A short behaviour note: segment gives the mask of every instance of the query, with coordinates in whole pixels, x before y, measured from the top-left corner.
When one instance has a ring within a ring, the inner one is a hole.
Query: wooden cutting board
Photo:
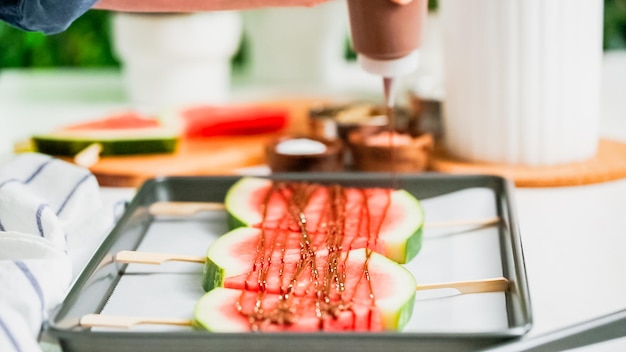
[[[263,102],[258,105],[278,106],[289,110],[289,123],[286,129],[279,133],[244,136],[224,136],[193,139],[182,139],[176,152],[172,154],[139,155],[102,157],[90,169],[97,178],[101,186],[122,187],[137,187],[150,178],[165,176],[194,176],[235,174],[237,170],[246,167],[261,165],[265,163],[264,146],[280,134],[304,134],[308,132],[308,112],[314,105],[323,104],[326,100],[322,98],[310,98],[306,97],[279,101]]]
[[[101,186],[126,187],[138,187],[148,179],[161,176],[181,176],[224,175],[233,174],[240,168],[264,164],[264,146],[275,135],[260,135],[254,136],[218,137],[202,139],[181,140],[176,153],[170,154],[119,156],[102,158],[94,165],[90,169],[98,180]]]

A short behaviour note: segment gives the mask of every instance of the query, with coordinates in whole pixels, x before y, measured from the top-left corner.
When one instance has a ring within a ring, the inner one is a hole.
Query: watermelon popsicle
[[[271,331],[316,331],[320,330],[335,331],[339,330],[364,331],[401,330],[412,315],[416,283],[411,273],[399,264],[379,254],[363,248],[339,253],[318,253],[300,260],[295,256],[285,256],[285,262],[291,265],[271,265],[256,271],[244,273],[226,283],[230,288],[218,287],[211,290],[198,301],[194,314],[195,321],[201,326],[211,331],[230,332],[256,330]]]
[[[230,228],[247,227],[263,228],[264,233],[286,231],[301,232],[299,223],[301,216],[306,218],[305,229],[315,241],[323,242],[330,238],[340,241],[339,245],[345,250],[368,247],[399,263],[406,263],[416,256],[421,247],[424,222],[424,211],[419,201],[405,190],[394,190],[383,188],[358,188],[295,182],[283,183],[261,178],[245,177],[234,184],[226,194],[225,207],[228,213]]]
[[[195,320],[210,331],[246,331],[251,330],[284,331],[350,330],[365,331],[401,330],[411,316],[416,284],[411,273],[393,260],[404,261],[416,255],[421,240],[422,216],[417,219],[402,212],[403,208],[417,209],[417,214],[424,215],[419,202],[406,192],[379,188],[361,189],[301,182],[283,182],[254,178],[243,178],[229,189],[225,203],[233,227],[244,225],[220,237],[208,248],[202,287],[208,292],[196,305]],[[220,321],[233,322],[225,327]]]

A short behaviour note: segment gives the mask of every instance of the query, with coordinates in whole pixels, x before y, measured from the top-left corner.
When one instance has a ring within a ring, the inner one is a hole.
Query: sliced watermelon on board
[[[323,187],[313,184],[293,188],[277,186],[272,180],[260,178],[248,177],[241,179],[230,188],[225,199],[225,204],[229,217],[229,227],[234,228],[243,226],[270,229],[285,229],[293,231],[300,231],[296,215],[288,216],[292,211],[294,195],[301,200],[301,210],[306,216],[306,227],[308,232],[324,238],[330,231],[337,231],[337,226],[329,226],[338,223],[346,244],[351,244],[350,249],[368,247],[400,263],[406,263],[415,257],[421,247],[422,232],[424,220],[424,213],[420,201],[404,190],[392,190],[381,188],[369,188],[365,189],[342,187],[335,192],[332,187]],[[343,207],[339,214],[342,219],[334,219],[338,213],[334,207]]]
[[[51,155],[66,156],[74,156],[89,146],[98,143],[101,147],[100,156],[117,155],[166,153],[173,153],[176,149],[179,138],[179,130],[170,126],[165,126],[157,119],[146,117],[134,112],[126,112],[117,114],[100,119],[63,127],[49,133],[34,135],[31,139],[35,151]]]
[[[117,130],[140,129],[158,128],[162,127],[162,123],[156,119],[147,117],[135,112],[129,111],[131,112],[120,113],[104,118],[75,124],[64,127],[62,130],[67,131],[76,131],[80,130],[84,131],[97,130]]]
[[[206,105],[200,105],[165,113],[165,120],[181,125],[181,129],[185,138],[202,138],[214,136],[241,135],[250,135],[277,132],[286,127],[289,119],[289,110],[280,107],[245,105],[220,106]]]
[[[258,290],[257,278],[251,280],[257,284],[257,290],[252,288],[253,284],[241,288],[242,280],[233,281],[235,288],[221,287],[212,289],[197,302],[194,313],[196,323],[207,330],[222,332],[239,332],[257,329],[265,331],[339,331],[343,330],[362,331],[401,330],[409,320],[413,311],[416,283],[411,273],[399,264],[379,254],[363,249],[340,252],[336,259],[333,270],[327,270],[329,256],[319,252],[317,258],[319,279],[311,278],[313,270],[303,270],[307,275],[299,276],[293,269],[280,273],[281,265],[275,265],[264,274],[275,281],[282,276],[284,281],[278,286],[268,285],[265,290]],[[235,271],[241,271],[240,275],[247,275],[243,266],[228,253],[221,253],[220,260],[230,261]],[[299,289],[289,292],[290,281],[296,277]],[[230,286],[228,278],[225,283]]]

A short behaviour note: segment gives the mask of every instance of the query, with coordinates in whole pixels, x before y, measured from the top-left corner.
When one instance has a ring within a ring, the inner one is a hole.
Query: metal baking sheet
[[[213,333],[192,328],[143,325],[127,330],[97,328],[89,329],[78,326],[79,317],[90,313],[191,319],[195,302],[203,293],[201,287],[202,265],[190,263],[167,263],[157,266],[113,263],[112,257],[121,250],[138,250],[186,254],[202,256],[213,240],[227,231],[226,214],[222,211],[204,212],[191,217],[164,217],[151,215],[147,208],[156,201],[222,202],[227,190],[239,177],[172,177],[150,180],[141,187],[123,216],[91,260],[70,291],[65,301],[50,319],[48,333],[59,341],[64,351],[161,351],[184,350],[227,351],[269,351],[291,350],[324,351],[347,348],[351,350],[376,351],[390,348],[462,351],[481,349],[526,335],[532,324],[531,309],[521,242],[510,182],[497,176],[471,176],[430,174],[389,176],[389,174],[345,173],[323,174],[284,174],[271,176],[278,179],[312,181],[362,187],[380,186],[405,188],[423,202],[427,222],[464,220],[497,216],[502,220],[496,226],[438,229],[425,229],[422,249],[415,259],[405,265],[414,275],[419,283],[430,283],[481,279],[504,276],[511,281],[511,288],[506,292],[459,295],[443,291],[425,291],[417,293],[413,317],[403,332],[358,333]]]

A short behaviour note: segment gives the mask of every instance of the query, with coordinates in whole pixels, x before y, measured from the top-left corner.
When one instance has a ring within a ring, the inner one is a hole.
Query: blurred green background
[[[6,68],[27,67],[31,68],[52,67],[118,67],[119,63],[113,54],[109,34],[111,12],[94,10],[87,13],[72,24],[71,28],[60,34],[47,36],[40,33],[26,32],[13,28],[0,22],[0,68]],[[621,49],[626,49],[626,0],[605,0],[604,44],[604,50]],[[235,65],[245,62],[245,44],[235,58]],[[347,57],[353,56],[348,46],[346,53]],[[431,7],[436,5],[436,1],[431,0]]]

